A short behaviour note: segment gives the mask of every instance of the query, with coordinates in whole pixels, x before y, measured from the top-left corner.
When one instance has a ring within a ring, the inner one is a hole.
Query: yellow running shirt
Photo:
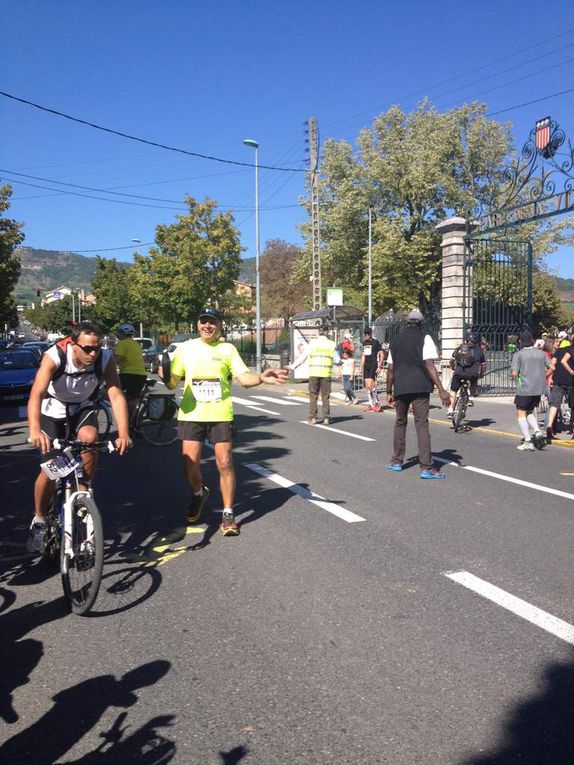
[[[128,337],[119,341],[114,350],[114,355],[122,357],[122,359],[118,364],[120,374],[132,374],[146,376],[146,371],[144,365],[142,351],[140,345],[132,338]]]
[[[198,338],[183,342],[177,349],[171,364],[171,373],[185,379],[184,394],[177,418],[182,421],[201,422],[224,422],[233,420],[233,411],[231,395],[231,377],[235,377],[249,370],[236,349],[231,343],[216,341],[208,343]]]

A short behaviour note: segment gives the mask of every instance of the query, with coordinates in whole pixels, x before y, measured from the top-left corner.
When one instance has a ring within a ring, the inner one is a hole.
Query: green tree
[[[127,322],[136,322],[139,318],[132,304],[131,293],[129,288],[130,276],[130,268],[118,263],[115,258],[108,260],[97,256],[95,273],[92,282],[92,291],[96,298],[96,304],[94,312],[94,318],[104,331],[108,331],[117,324]]]
[[[24,238],[22,231],[23,224],[4,216],[9,207],[9,199],[12,193],[12,188],[8,185],[0,186],[0,326],[7,324],[11,327],[17,327],[18,321],[15,302],[11,292],[15,287],[19,277],[21,269],[20,258],[15,252],[15,248],[23,242]]]
[[[135,307],[162,324],[174,323],[176,331],[180,323],[192,323],[202,306],[206,304],[215,304],[225,310],[225,296],[233,291],[233,282],[239,275],[241,249],[238,232],[231,213],[216,212],[216,201],[206,198],[202,203],[188,196],[185,201],[189,213],[176,216],[178,222],[167,225],[159,225],[156,229],[156,246],[150,248],[149,256],[136,256],[134,266],[130,271],[130,294]]]
[[[267,242],[261,258],[260,271],[262,306],[262,317],[267,318],[282,318],[286,320],[296,312],[305,309],[305,299],[311,296],[311,286],[307,275],[297,277],[295,267],[302,254],[301,248],[280,239],[272,239]]]

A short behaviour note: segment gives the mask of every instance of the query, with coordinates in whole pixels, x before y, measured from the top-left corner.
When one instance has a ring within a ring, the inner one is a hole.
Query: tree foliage
[[[262,303],[262,314],[264,318],[280,317],[286,320],[296,312],[305,309],[305,298],[311,295],[310,283],[307,274],[303,277],[297,276],[295,267],[302,254],[301,248],[280,239],[272,239],[267,242],[261,257],[260,272]]]
[[[71,331],[73,311],[72,298],[69,294],[63,298],[32,309],[28,309],[25,314],[29,321],[46,332],[57,332],[63,335],[67,335]],[[97,320],[93,306],[82,306],[81,316],[83,320]],[[77,311],[77,301],[75,307]]]
[[[129,294],[134,310],[151,323],[174,324],[177,330],[179,323],[192,323],[203,305],[210,304],[222,305],[222,300],[233,288],[233,282],[239,275],[241,246],[232,213],[216,212],[216,202],[207,197],[202,203],[188,196],[185,201],[189,213],[177,216],[177,223],[156,226],[156,246],[150,248],[149,256],[137,255],[129,274]]]
[[[440,243],[435,225],[453,213],[472,218],[472,212],[479,204],[490,205],[496,199],[505,166],[512,153],[512,139],[509,126],[487,119],[484,105],[476,102],[441,114],[424,100],[414,112],[406,114],[396,105],[375,119],[371,127],[360,131],[355,152],[346,141],[327,140],[323,150],[320,182],[322,258],[321,263],[323,282],[344,287],[346,302],[365,308],[367,299],[368,208],[372,208],[374,216],[372,236],[373,306],[375,313],[416,306],[428,313],[440,291]],[[538,262],[554,247],[567,239],[564,224],[531,225],[528,231],[515,233],[519,238],[532,237]],[[310,273],[309,244],[298,266],[299,274]],[[308,239],[311,227],[307,224],[302,228]]]
[[[12,327],[17,326],[18,320],[15,303],[12,292],[15,287],[19,277],[21,268],[20,259],[14,249],[23,242],[24,238],[22,231],[23,224],[4,216],[9,207],[9,199],[12,193],[12,188],[8,185],[0,186],[0,324],[3,328],[5,323]]]
[[[115,258],[108,260],[97,256],[96,261],[96,268],[92,283],[92,291],[96,299],[96,305],[94,311],[94,319],[106,332],[113,328],[116,324],[128,322],[137,322],[140,318],[133,306],[129,287],[130,281],[130,269],[118,263]]]

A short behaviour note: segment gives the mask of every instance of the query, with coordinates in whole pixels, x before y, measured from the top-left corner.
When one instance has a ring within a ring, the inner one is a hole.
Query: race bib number
[[[369,344],[368,346],[364,346],[364,355],[367,356],[371,356],[372,354],[372,348]]]
[[[192,378],[191,385],[194,398],[199,402],[216,402],[222,400],[222,388],[220,378],[216,377],[206,377],[202,378]]]

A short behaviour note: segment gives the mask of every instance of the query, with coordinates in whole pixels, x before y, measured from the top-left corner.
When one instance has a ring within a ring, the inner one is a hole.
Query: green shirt
[[[185,388],[178,415],[179,421],[204,422],[224,422],[233,420],[233,409],[231,395],[231,379],[249,370],[236,349],[231,343],[218,341],[207,343],[199,338],[184,342],[177,349],[171,364],[171,372],[179,377],[185,377]]]

